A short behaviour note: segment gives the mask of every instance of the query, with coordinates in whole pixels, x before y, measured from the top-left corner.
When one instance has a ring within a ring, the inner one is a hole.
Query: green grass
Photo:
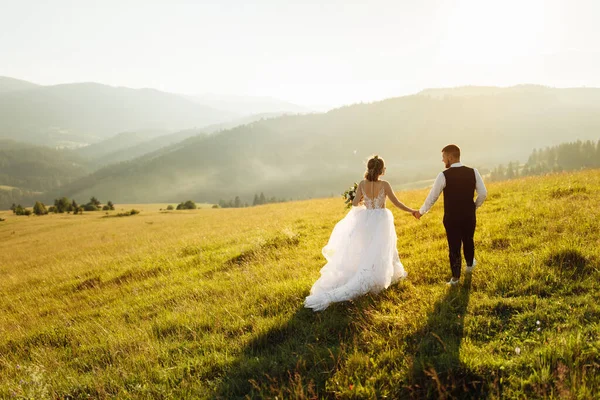
[[[594,398],[600,391],[600,170],[489,184],[489,198],[478,213],[475,273],[453,290],[443,284],[449,277],[441,201],[420,221],[394,209],[400,255],[409,275],[408,279],[377,295],[367,295],[353,302],[335,304],[320,314],[303,308],[302,303],[324,262],[321,252],[335,223],[347,213],[341,198],[285,203],[241,209],[207,209],[173,212],[135,205],[142,213],[131,218],[102,218],[103,213],[17,217],[8,212],[0,212],[0,280],[0,398],[391,398]],[[399,192],[400,200],[419,207],[428,191]]]

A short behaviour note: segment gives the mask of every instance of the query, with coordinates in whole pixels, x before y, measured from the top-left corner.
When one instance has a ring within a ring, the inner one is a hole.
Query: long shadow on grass
[[[346,303],[331,305],[326,312],[315,313],[311,310],[301,307],[283,324],[258,335],[247,345],[242,354],[230,367],[222,383],[216,390],[216,397],[225,399],[242,398],[295,398],[304,397],[315,398],[317,393],[321,395],[326,392],[325,385],[327,379],[336,367],[342,346],[350,340],[353,334],[350,327],[350,315],[352,308]]]
[[[464,332],[464,320],[469,300],[471,285],[471,275],[467,274],[462,285],[455,287],[449,288],[447,294],[435,304],[433,312],[429,316],[427,323],[409,342],[414,348],[415,353],[412,370],[408,379],[408,385],[403,390],[401,398],[482,398],[487,397],[487,388],[484,380],[470,369],[460,362],[459,354]]]

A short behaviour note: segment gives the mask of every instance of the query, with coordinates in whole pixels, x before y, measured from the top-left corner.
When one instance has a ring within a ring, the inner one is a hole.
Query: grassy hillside
[[[443,285],[449,276],[441,203],[419,221],[394,209],[400,255],[410,277],[378,295],[369,295],[350,303],[337,304],[318,314],[301,307],[324,262],[321,252],[335,223],[346,213],[340,198],[278,204],[242,209],[208,209],[163,213],[152,207],[135,216],[115,219],[100,213],[19,217],[0,211],[0,303],[0,397],[55,398],[230,398],[251,397],[305,398],[320,397],[353,398],[592,398],[600,393],[600,170],[489,184],[489,199],[479,211],[476,238],[478,268],[455,290]],[[406,204],[419,207],[428,192],[422,190],[397,193]]]
[[[97,194],[122,202],[163,201],[187,197],[215,203],[220,198],[240,197],[250,203],[254,194],[261,191],[283,198],[305,198],[329,196],[335,182],[351,180],[362,172],[361,162],[374,153],[379,153],[387,160],[390,182],[403,184],[430,178],[436,174],[440,164],[440,150],[451,140],[462,147],[465,162],[475,167],[494,167],[499,163],[518,160],[525,161],[533,149],[579,139],[597,140],[600,129],[600,89],[558,89],[525,86],[501,89],[474,88],[472,95],[419,95],[399,97],[370,104],[359,104],[334,110],[324,114],[286,116],[256,122],[207,137],[194,137],[153,154],[101,170],[63,189],[63,194],[72,197],[87,197]]]

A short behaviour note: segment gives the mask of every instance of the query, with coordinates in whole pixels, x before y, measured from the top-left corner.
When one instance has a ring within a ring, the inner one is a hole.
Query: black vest
[[[449,168],[443,172],[446,180],[446,185],[443,191],[444,195],[444,219],[461,219],[475,217],[475,208],[474,197],[476,185],[476,180],[474,170],[468,167],[463,166],[461,167],[453,167]]]

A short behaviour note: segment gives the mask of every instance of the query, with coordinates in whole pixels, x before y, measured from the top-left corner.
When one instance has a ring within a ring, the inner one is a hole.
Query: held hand
[[[422,216],[419,211],[420,210],[414,210],[412,213],[413,216],[418,220],[420,220],[421,216]]]

